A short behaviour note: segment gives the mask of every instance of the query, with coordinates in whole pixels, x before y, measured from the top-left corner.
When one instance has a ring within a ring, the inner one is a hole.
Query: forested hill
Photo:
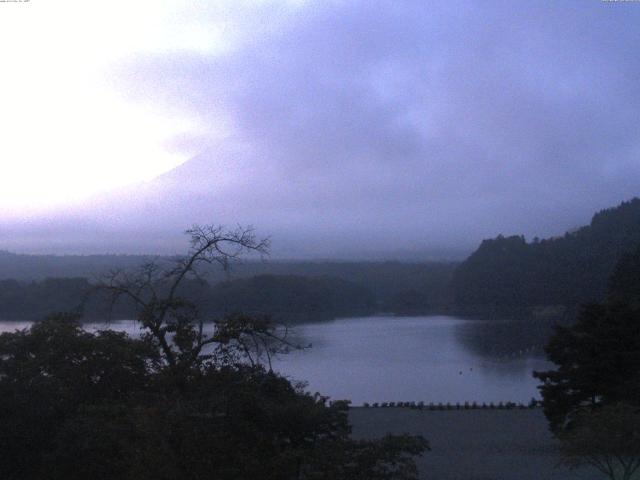
[[[454,271],[452,283],[455,304],[462,306],[510,306],[563,305],[572,306],[602,299],[606,291],[608,279],[617,261],[625,254],[636,249],[640,243],[640,199],[635,198],[614,208],[604,210],[595,214],[589,225],[567,233],[561,237],[526,242],[523,236],[498,237],[490,240],[484,240],[476,251]]]

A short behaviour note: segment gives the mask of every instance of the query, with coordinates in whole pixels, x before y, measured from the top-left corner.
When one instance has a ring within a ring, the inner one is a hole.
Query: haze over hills
[[[85,202],[23,218],[0,218],[0,248],[14,252],[70,254],[175,254],[185,251],[186,239],[181,233],[194,224],[253,225],[259,235],[272,237],[274,259],[331,259],[346,260],[455,261],[464,259],[481,239],[510,231],[519,231],[529,235],[550,236],[560,234],[570,225],[585,224],[592,210],[605,207],[596,198],[579,206],[572,203],[547,209],[543,202],[534,206],[523,202],[505,205],[457,200],[446,203],[412,201],[392,202],[395,197],[381,196],[352,182],[353,195],[348,195],[349,187],[343,184],[338,192],[321,177],[275,180],[263,163],[251,161],[251,154],[247,152],[220,152],[199,154],[173,170],[150,181],[95,196]],[[528,209],[531,213],[526,215],[518,211]]]
[[[523,236],[500,236],[485,241],[462,263],[447,262],[299,261],[272,260],[268,262],[248,261],[233,266],[230,272],[213,269],[206,272],[206,280],[212,285],[231,282],[218,303],[232,305],[249,304],[254,295],[262,296],[261,303],[268,304],[262,291],[276,285],[273,296],[291,290],[291,286],[306,282],[310,292],[341,281],[356,286],[371,295],[371,302],[359,302],[374,310],[410,313],[441,311],[475,311],[525,309],[532,307],[559,306],[571,308],[586,302],[600,301],[614,266],[624,254],[634,251],[640,244],[640,199],[636,198],[596,213],[589,225],[568,231],[565,235],[541,240],[536,236],[529,244]],[[40,295],[40,291],[53,291],[89,288],[89,282],[114,269],[127,269],[148,261],[148,257],[137,255],[95,255],[91,256],[19,255],[0,251],[0,279],[6,289],[15,291],[5,303],[13,305],[18,295]],[[70,282],[58,284],[50,277],[67,278]],[[154,260],[162,262],[172,259],[163,257]],[[282,297],[282,305],[290,301]]]
[[[186,239],[181,233],[194,224],[253,225],[258,235],[272,237],[273,257],[283,259],[385,259],[406,261],[425,260],[455,260],[464,258],[474,246],[469,243],[449,245],[441,241],[434,243],[410,224],[411,234],[394,220],[374,218],[382,212],[366,204],[355,205],[351,203],[327,205],[325,194],[310,184],[303,188],[283,181],[277,188],[261,185],[259,177],[263,173],[249,167],[239,168],[236,156],[234,170],[224,163],[232,154],[223,155],[218,152],[215,156],[204,154],[194,157],[177,168],[150,181],[95,196],[83,203],[23,219],[0,219],[1,226],[0,247],[13,252],[79,254],[170,254],[183,252],[186,247]]]

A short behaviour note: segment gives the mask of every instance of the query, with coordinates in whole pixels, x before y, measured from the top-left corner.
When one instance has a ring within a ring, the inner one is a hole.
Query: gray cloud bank
[[[168,148],[198,153],[191,161],[151,183],[104,198],[65,216],[68,225],[62,245],[100,249],[100,240],[115,249],[173,248],[176,236],[167,236],[196,222],[255,224],[259,231],[273,236],[275,251],[283,256],[346,255],[357,252],[425,251],[431,249],[469,250],[483,238],[501,233],[549,236],[587,222],[594,211],[640,194],[640,4],[590,1],[524,2],[502,1],[370,1],[310,2],[283,17],[281,8],[271,3],[232,19],[241,39],[229,52],[209,56],[183,53],[133,58],[114,72],[115,81],[130,100],[197,119],[207,129],[192,136],[176,138]],[[38,237],[36,224],[20,227]]]

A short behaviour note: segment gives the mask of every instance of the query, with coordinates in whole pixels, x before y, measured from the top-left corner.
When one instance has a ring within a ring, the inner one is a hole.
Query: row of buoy
[[[527,404],[516,402],[500,402],[496,404],[492,402],[486,403],[469,402],[459,403],[437,403],[413,402],[376,402],[372,403],[364,402],[361,407],[368,408],[406,408],[422,410],[440,411],[449,410],[468,410],[487,409],[491,410],[496,409],[504,410],[519,409],[533,409],[541,406],[541,402],[537,400],[533,399]]]

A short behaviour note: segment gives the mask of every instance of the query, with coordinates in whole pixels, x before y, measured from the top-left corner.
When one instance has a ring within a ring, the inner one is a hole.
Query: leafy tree
[[[563,463],[573,468],[585,465],[589,465],[595,468],[612,480],[630,480],[640,467],[640,412],[637,406],[631,406],[627,404],[613,404],[581,416],[578,420],[576,428],[572,429],[561,434]]]
[[[557,431],[571,424],[573,417],[585,409],[592,409],[602,404],[624,401],[636,404],[640,403],[640,312],[623,306],[591,305],[583,308],[575,325],[571,327],[559,327],[546,348],[548,358],[559,367],[555,370],[533,374],[543,382],[540,390],[544,400],[543,404],[545,413],[553,429]]]
[[[640,466],[640,309],[637,304],[640,270],[640,248],[633,254],[624,256],[614,270],[606,303],[584,306],[574,326],[558,328],[546,348],[549,359],[559,367],[555,370],[533,374],[543,382],[541,388],[544,411],[556,436],[561,440],[566,461],[575,465],[586,463],[595,467],[612,479],[630,479]]]
[[[635,251],[624,255],[615,267],[609,282],[609,292],[607,298],[608,303],[614,305],[626,305],[631,309],[635,311],[640,309],[640,247]]]
[[[56,315],[34,325],[31,329],[0,335],[0,443],[0,469],[7,478],[41,478],[42,460],[53,451],[57,434],[69,420],[75,416],[81,407],[88,408],[106,404],[113,405],[126,404],[149,386],[153,374],[157,371],[159,358],[156,351],[145,342],[127,338],[125,334],[111,331],[88,333],[81,329],[76,317],[69,315]]]

